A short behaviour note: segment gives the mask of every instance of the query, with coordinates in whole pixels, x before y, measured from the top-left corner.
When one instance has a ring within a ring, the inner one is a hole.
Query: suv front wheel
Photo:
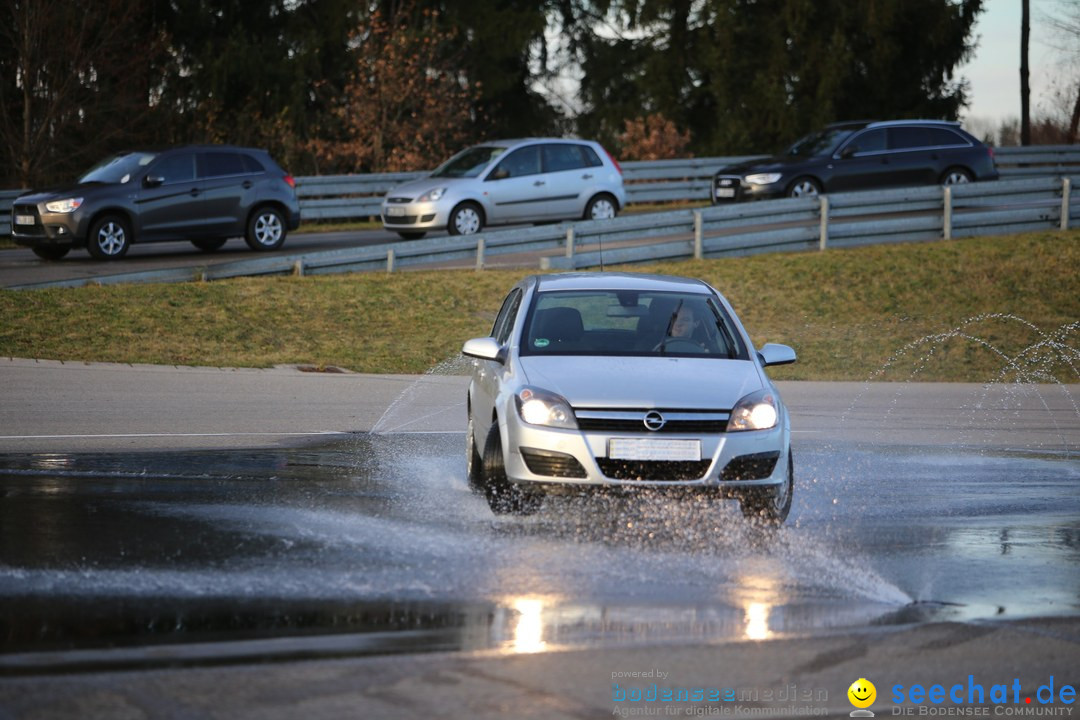
[[[95,221],[91,226],[87,241],[87,250],[94,259],[106,261],[119,259],[125,255],[131,246],[131,233],[129,224],[126,219],[118,215],[106,215]]]
[[[283,216],[275,207],[266,206],[256,210],[249,219],[245,239],[250,248],[257,251],[271,251],[280,248],[286,237],[286,228]]]

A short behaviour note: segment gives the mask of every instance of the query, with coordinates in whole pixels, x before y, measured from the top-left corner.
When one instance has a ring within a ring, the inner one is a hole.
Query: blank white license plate
[[[405,215],[405,208],[401,207],[388,207],[386,211],[386,215],[396,217]]]
[[[28,215],[14,215],[14,223],[18,225],[34,225],[34,216]]]
[[[719,198],[733,198],[735,195],[735,188],[717,188],[715,191],[715,196]]]
[[[608,457],[614,460],[659,461],[699,461],[701,457],[700,440],[620,438],[609,439]]]

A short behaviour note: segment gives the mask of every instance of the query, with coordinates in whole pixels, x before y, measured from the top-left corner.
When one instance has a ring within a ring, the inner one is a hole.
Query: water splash
[[[882,379],[894,370],[901,372],[901,362],[911,360],[911,367],[902,383],[913,383],[942,354],[938,352],[947,342],[958,340],[968,343],[971,348],[988,352],[1000,361],[1000,367],[981,384],[981,390],[968,409],[972,415],[986,411],[992,388],[1005,388],[1007,399],[1018,407],[1026,394],[1033,393],[1053,425],[1068,455],[1074,451],[1068,435],[1052,412],[1042,386],[1054,386],[1060,390],[1076,416],[1080,418],[1080,404],[1069,389],[1069,384],[1080,378],[1080,349],[1068,343],[1080,326],[1080,321],[1074,321],[1047,332],[1023,318],[1009,313],[985,313],[967,319],[951,330],[927,335],[906,344],[888,358],[884,364],[867,378],[864,387],[841,417],[842,424],[855,411],[873,382]],[[987,334],[972,331],[972,326],[989,322],[1015,323],[1035,334],[1036,340],[1012,354],[998,346]],[[901,383],[883,418],[889,419],[897,408],[904,391]],[[1063,368],[1065,377],[1058,375]]]
[[[372,428],[371,433],[381,435],[393,433],[414,431],[420,428],[423,421],[430,420],[439,416],[461,411],[465,404],[463,400],[449,402],[432,400],[445,397],[446,391],[445,385],[448,378],[467,375],[472,371],[472,361],[459,354],[438,363],[416,379],[402,391],[387,408]]]

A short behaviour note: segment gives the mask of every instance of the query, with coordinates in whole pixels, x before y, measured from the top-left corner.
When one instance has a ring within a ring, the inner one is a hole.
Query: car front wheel
[[[539,496],[525,492],[515,484],[509,481],[506,475],[499,427],[496,420],[489,429],[482,460],[483,487],[485,496],[492,511],[496,514],[528,515],[537,512],[543,499]]]
[[[131,232],[127,221],[119,215],[107,215],[97,220],[92,224],[87,240],[87,250],[94,259],[107,261],[119,259],[125,255],[131,246]]]
[[[451,235],[469,235],[478,233],[484,226],[483,212],[479,206],[471,202],[464,202],[454,208],[449,219],[448,230]]]
[[[741,508],[744,515],[749,518],[759,518],[767,523],[778,525],[782,524],[789,514],[791,506],[794,486],[793,459],[789,449],[787,475],[785,482],[773,488],[761,489],[750,489],[743,492],[739,498]]]
[[[809,197],[815,197],[820,195],[822,191],[820,184],[815,179],[808,177],[802,177],[795,180],[788,189],[787,195],[792,198]]]
[[[249,219],[245,240],[250,248],[257,251],[270,251],[278,249],[284,243],[287,232],[282,214],[276,209],[272,207],[264,207],[258,209]]]

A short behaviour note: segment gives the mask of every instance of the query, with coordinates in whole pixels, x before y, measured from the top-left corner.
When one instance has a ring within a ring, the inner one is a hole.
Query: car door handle
[[[198,197],[201,193],[201,192],[198,188],[194,188],[190,190],[190,195],[193,197]]]
[[[582,179],[588,180],[593,178],[593,176],[591,173],[587,173],[582,176]]]
[[[254,186],[253,185],[252,181],[248,180],[242,183],[242,187],[245,189],[249,189]]]
[[[533,185],[538,187],[547,184],[542,180],[538,180],[533,183]]]

